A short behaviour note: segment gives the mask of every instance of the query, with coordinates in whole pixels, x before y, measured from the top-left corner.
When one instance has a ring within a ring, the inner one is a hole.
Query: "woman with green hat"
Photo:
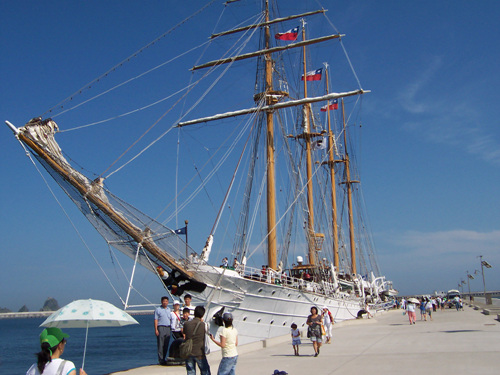
[[[63,333],[61,329],[53,327],[44,329],[40,335],[41,351],[37,355],[38,359],[37,363],[33,364],[25,375],[76,375],[77,373],[74,363],[60,358],[64,351],[66,343],[66,339],[70,336],[64,333]],[[84,370],[80,369],[79,375],[86,375]]]

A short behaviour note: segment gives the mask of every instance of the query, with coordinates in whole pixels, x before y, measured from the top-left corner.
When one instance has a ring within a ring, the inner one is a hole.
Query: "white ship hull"
[[[306,329],[306,320],[312,306],[320,307],[327,306],[331,312],[336,322],[356,318],[358,312],[361,308],[362,300],[357,297],[350,298],[346,293],[340,294],[336,297],[330,297],[302,289],[284,285],[278,285],[264,281],[254,280],[243,277],[236,271],[208,266],[199,266],[196,272],[197,279],[204,282],[207,286],[203,293],[197,294],[193,292],[193,297],[205,305],[208,309],[206,316],[207,321],[211,320],[214,314],[224,307],[224,312],[231,312],[239,334],[239,343],[244,344],[284,335],[289,334],[291,324],[296,323],[299,328]],[[218,329],[217,325],[212,322],[210,327],[212,334]]]

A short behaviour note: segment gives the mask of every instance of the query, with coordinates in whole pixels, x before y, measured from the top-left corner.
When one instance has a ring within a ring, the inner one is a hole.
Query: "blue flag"
[[[175,233],[179,235],[184,234],[182,235],[186,235],[187,233],[187,226],[179,229],[174,230],[174,234]]]

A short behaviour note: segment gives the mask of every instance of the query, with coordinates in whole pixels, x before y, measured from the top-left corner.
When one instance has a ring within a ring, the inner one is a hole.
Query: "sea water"
[[[84,367],[86,372],[91,375],[102,375],[132,368],[156,364],[158,360],[156,338],[154,331],[153,315],[133,316],[140,324],[121,327],[115,327],[89,328],[88,333],[87,348]],[[40,351],[39,335],[44,328],[39,325],[46,319],[42,318],[25,318],[23,319],[0,319],[0,374],[10,375],[17,374],[25,374],[31,365],[36,362],[35,353]],[[64,329],[70,336],[62,357],[73,362],[78,369],[82,366],[85,340],[85,329]]]

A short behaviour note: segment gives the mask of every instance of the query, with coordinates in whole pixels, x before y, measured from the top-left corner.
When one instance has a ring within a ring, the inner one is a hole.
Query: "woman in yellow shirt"
[[[217,375],[235,375],[235,368],[237,363],[238,355],[236,348],[238,344],[238,333],[236,329],[233,325],[233,317],[231,313],[224,313],[222,318],[223,318],[224,327],[220,327],[217,333],[221,341],[217,341],[211,333],[210,337],[214,343],[222,348],[222,359],[219,366]]]

